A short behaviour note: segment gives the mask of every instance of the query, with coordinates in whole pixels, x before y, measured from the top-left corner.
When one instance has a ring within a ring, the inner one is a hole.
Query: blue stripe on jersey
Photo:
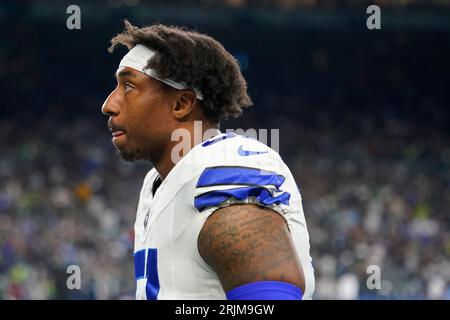
[[[196,197],[194,201],[194,206],[200,211],[201,211],[208,207],[213,206],[217,206],[233,196],[237,200],[243,200],[249,197],[255,197],[257,201],[261,204],[265,205],[278,204],[283,203],[281,204],[289,205],[290,193],[284,192],[279,195],[275,197],[265,188],[261,186],[255,186],[251,187],[247,187],[237,188],[222,190],[217,190],[205,193],[201,195]]]
[[[135,273],[135,279],[137,280],[145,277],[145,249],[141,250],[140,250],[134,253]]]
[[[147,300],[156,300],[160,289],[159,279],[157,265],[157,249],[149,248],[147,256],[147,267],[146,274],[147,278],[146,287],[146,296]]]
[[[259,185],[257,186],[273,185],[278,188],[284,183],[285,177],[276,173],[255,168],[245,167],[229,166],[227,167],[216,167],[206,168],[202,173],[196,185],[197,188],[202,187],[218,185],[226,185],[230,184],[245,185]]]

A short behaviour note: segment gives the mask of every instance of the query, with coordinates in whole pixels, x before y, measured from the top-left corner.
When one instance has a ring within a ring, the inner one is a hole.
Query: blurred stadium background
[[[262,0],[146,1],[132,0],[88,1],[3,1],[0,5],[0,87],[1,91],[0,144],[0,299],[132,299],[135,289],[132,253],[134,220],[139,190],[149,163],[124,163],[115,155],[100,107],[116,83],[112,76],[124,51],[108,55],[109,38],[122,30],[124,17],[139,25],[161,22],[188,26],[216,37],[239,61],[255,104],[241,119],[224,122],[221,128],[279,128],[281,137],[280,153],[293,172],[301,188],[316,273],[316,299],[450,299],[450,213],[449,77],[450,73],[450,1],[389,0],[384,1],[332,0]],[[365,10],[368,4],[378,4],[382,11],[382,30],[367,31]],[[71,31],[66,28],[66,7],[71,4],[80,5],[83,29]],[[66,268],[73,263],[81,267],[82,290],[68,290]],[[381,290],[368,290],[366,268],[373,264],[381,266]]]

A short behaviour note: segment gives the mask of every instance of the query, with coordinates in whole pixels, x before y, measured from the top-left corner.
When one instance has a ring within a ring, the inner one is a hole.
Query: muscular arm
[[[304,277],[301,265],[293,244],[286,222],[279,214],[272,210],[254,205],[245,204],[229,206],[218,210],[211,215],[205,223],[199,235],[198,244],[199,251],[205,262],[209,264],[218,275],[225,292],[242,285],[252,282],[270,280],[288,282],[297,286],[304,292]]]

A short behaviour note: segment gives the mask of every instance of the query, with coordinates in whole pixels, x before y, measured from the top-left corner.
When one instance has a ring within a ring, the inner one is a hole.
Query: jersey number
[[[134,253],[135,271],[135,276],[136,280],[142,279],[146,279],[146,288],[145,286],[147,300],[156,300],[160,289],[159,279],[157,265],[157,249],[151,248],[140,250]]]

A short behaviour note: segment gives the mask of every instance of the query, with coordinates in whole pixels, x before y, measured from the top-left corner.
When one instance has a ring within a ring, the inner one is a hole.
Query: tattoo
[[[298,286],[304,291],[304,278],[303,271],[294,246],[285,220],[273,210],[249,204],[233,205],[220,209],[213,213],[205,223],[199,235],[198,244],[199,251],[204,260],[210,265],[217,274],[223,287],[226,292],[238,286],[251,282],[268,280],[285,281]]]

